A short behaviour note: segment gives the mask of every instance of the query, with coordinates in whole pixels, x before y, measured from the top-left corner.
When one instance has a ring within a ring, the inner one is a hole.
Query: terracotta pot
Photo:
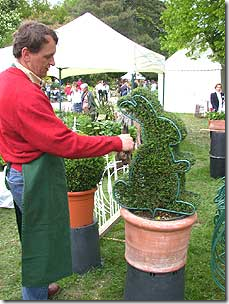
[[[128,263],[136,268],[146,272],[161,273],[165,273],[175,271],[183,267],[186,263],[188,246],[192,225],[197,221],[197,214],[182,219],[170,221],[156,221],[143,218],[135,215],[122,207],[121,214],[125,221],[125,258]]]
[[[210,130],[215,131],[219,130],[221,131],[225,131],[225,120],[209,120],[208,122],[209,128]]]
[[[71,228],[75,228],[89,225],[93,223],[94,198],[94,194],[96,190],[96,188],[90,190],[79,192],[68,192],[68,201],[70,217],[70,226]]]

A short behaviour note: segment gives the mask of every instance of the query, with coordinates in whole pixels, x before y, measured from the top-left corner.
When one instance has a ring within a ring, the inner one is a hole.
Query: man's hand
[[[120,134],[119,136],[122,142],[122,151],[132,151],[134,147],[134,143],[133,138],[129,135],[131,134]]]

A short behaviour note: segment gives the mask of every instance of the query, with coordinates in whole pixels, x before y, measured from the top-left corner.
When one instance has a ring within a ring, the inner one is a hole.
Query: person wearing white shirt
[[[210,100],[212,107],[212,111],[215,111],[213,112],[221,111],[219,112],[225,111],[225,96],[222,90],[222,85],[223,84],[219,83],[215,85],[215,92],[210,94]]]

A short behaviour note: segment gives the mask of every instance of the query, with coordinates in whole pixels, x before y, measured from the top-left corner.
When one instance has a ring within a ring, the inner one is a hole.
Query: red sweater
[[[104,155],[112,151],[121,151],[122,147],[121,139],[117,136],[83,136],[77,134],[65,126],[65,125],[55,114],[49,100],[38,85],[32,83],[26,75],[20,70],[13,66],[0,74],[0,153],[6,162],[11,162],[15,169],[21,170],[21,164],[29,162],[37,158],[44,153],[48,153],[65,158],[82,158],[99,156]]]

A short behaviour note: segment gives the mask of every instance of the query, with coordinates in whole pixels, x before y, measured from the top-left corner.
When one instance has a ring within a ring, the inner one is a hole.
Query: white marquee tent
[[[65,78],[69,76],[87,74],[111,72],[126,72],[131,71],[159,73],[159,98],[162,102],[162,74],[164,71],[165,57],[142,46],[122,35],[88,12],[56,30],[59,40],[55,57],[55,67],[51,67],[48,74],[59,78],[61,70],[61,79]],[[12,53],[12,46],[0,50],[0,72],[11,65],[14,60]]]
[[[210,93],[214,91],[214,87],[216,83],[221,82],[221,66],[218,62],[213,62],[206,57],[212,52],[209,49],[206,53],[202,53],[200,59],[192,59],[186,56],[187,50],[183,49],[178,51],[165,61],[165,67],[164,99],[164,108],[166,111],[183,113],[194,113],[197,104],[203,106],[205,111],[207,110],[207,102],[209,102],[210,97]]]
[[[69,68],[62,71],[63,77],[76,74],[88,74],[108,72],[126,72],[130,71],[162,73],[164,70],[165,57],[146,48],[132,41],[119,33],[91,14],[86,12],[85,14],[68,23],[57,30],[59,41],[55,58],[57,68]]]
[[[134,73],[133,71],[133,73],[131,72],[127,72],[126,74],[121,76],[121,79],[124,79],[122,80],[126,79],[130,81],[131,79],[132,81],[132,75],[134,74],[134,78],[138,80],[144,80],[146,79],[142,74],[138,72]]]

